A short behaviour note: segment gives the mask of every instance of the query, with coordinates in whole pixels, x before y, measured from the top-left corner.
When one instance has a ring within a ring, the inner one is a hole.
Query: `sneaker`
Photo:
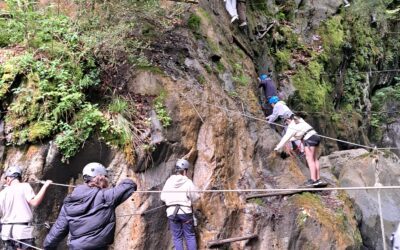
[[[245,21],[243,22],[238,26],[241,27],[247,26],[247,22]]]
[[[232,17],[231,22],[232,23],[233,23],[240,18],[236,15]]]
[[[313,183],[314,188],[315,187],[322,187],[327,185],[328,184],[320,179],[319,179],[317,180]]]
[[[321,179],[319,179],[313,182],[313,186],[318,186],[322,184],[323,182],[322,183]]]
[[[314,187],[314,181],[311,179],[310,179],[306,181],[303,185],[307,187]]]

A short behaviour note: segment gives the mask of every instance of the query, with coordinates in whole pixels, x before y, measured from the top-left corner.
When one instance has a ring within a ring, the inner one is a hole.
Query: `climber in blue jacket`
[[[116,220],[115,208],[131,196],[137,188],[136,184],[132,180],[128,179],[123,180],[116,187],[108,188],[109,183],[106,168],[100,163],[93,162],[86,165],[83,170],[83,176],[85,184],[77,186],[71,194],[66,197],[57,220],[46,237],[44,243],[44,249],[57,249],[57,245],[69,234],[69,240],[68,245],[70,250],[106,250],[109,244],[113,244]]]
[[[271,78],[266,74],[261,74],[259,78],[258,79],[259,83],[258,88],[262,88],[265,98],[266,99],[262,98],[260,99],[264,99],[263,104],[265,103],[267,105],[262,105],[263,110],[265,115],[267,116],[271,115],[272,111],[272,107],[270,103],[268,103],[270,98],[277,95],[277,89],[275,84]]]

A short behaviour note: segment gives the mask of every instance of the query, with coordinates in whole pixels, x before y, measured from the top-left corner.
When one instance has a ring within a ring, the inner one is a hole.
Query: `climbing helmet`
[[[265,80],[269,77],[265,74],[261,74],[260,77],[261,80]]]
[[[96,177],[101,175],[106,176],[108,175],[108,172],[106,168],[101,163],[93,162],[88,164],[83,168],[83,169],[82,173],[85,180]]]
[[[273,96],[269,98],[269,103],[271,104],[275,104],[279,101],[279,97],[277,96]]]
[[[289,111],[286,111],[282,116],[282,117],[284,120],[291,119],[292,119],[292,116],[294,116],[293,112]]]
[[[187,160],[183,159],[179,159],[176,163],[176,169],[183,170],[188,170],[190,165],[190,164]]]
[[[21,168],[20,168],[16,166],[12,166],[14,167],[9,167],[5,172],[5,177],[13,177],[15,178],[22,175],[22,171]]]

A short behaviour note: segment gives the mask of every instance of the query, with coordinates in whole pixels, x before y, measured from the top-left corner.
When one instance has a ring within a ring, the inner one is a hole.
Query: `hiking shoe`
[[[241,27],[247,26],[247,22],[245,21],[243,22],[238,26]]]
[[[325,186],[328,184],[320,179],[317,180],[313,183],[313,185],[314,187]]]
[[[314,187],[314,181],[311,179],[310,179],[306,181],[303,185],[307,187]]]
[[[232,17],[231,22],[232,23],[233,23],[240,18],[236,15]]]

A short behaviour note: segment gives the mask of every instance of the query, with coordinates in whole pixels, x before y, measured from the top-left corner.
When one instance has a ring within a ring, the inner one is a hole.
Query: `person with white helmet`
[[[6,183],[4,188],[0,193],[0,209],[2,230],[1,231],[1,236],[6,250],[17,249],[32,249],[27,245],[35,246],[35,243],[33,235],[33,227],[31,224],[33,218],[32,209],[31,207],[36,207],[43,201],[47,188],[53,182],[49,180],[46,181],[36,196],[31,186],[27,183],[22,182],[22,170],[18,167],[14,166],[9,168],[5,171],[4,175]]]
[[[274,150],[278,151],[290,140],[302,140],[305,148],[305,155],[306,159],[310,172],[310,179],[306,181],[305,186],[312,187],[326,185],[326,183],[322,182],[320,178],[320,167],[319,162],[317,156],[317,150],[321,140],[320,136],[317,133],[310,125],[301,118],[296,116],[290,112],[285,112],[283,116],[284,121],[288,123],[288,127],[285,134]]]
[[[165,202],[167,207],[166,211],[174,244],[176,250],[183,250],[183,237],[185,238],[187,245],[187,250],[196,250],[197,246],[194,225],[194,220],[192,207],[192,203],[198,199],[199,197],[198,189],[188,177],[188,170],[190,165],[188,161],[184,159],[179,159],[176,163],[175,170],[175,174],[169,177],[166,182],[161,193],[161,200]]]
[[[103,250],[107,249],[109,245],[113,243],[116,222],[115,209],[118,206],[132,195],[137,188],[136,184],[130,179],[124,179],[115,187],[109,188],[108,174],[107,170],[101,163],[93,162],[86,165],[82,172],[85,184],[77,186],[71,194],[66,197],[57,220],[46,237],[44,243],[44,249],[57,249],[57,245],[69,234],[69,249],[90,250],[94,249],[99,250]]]

